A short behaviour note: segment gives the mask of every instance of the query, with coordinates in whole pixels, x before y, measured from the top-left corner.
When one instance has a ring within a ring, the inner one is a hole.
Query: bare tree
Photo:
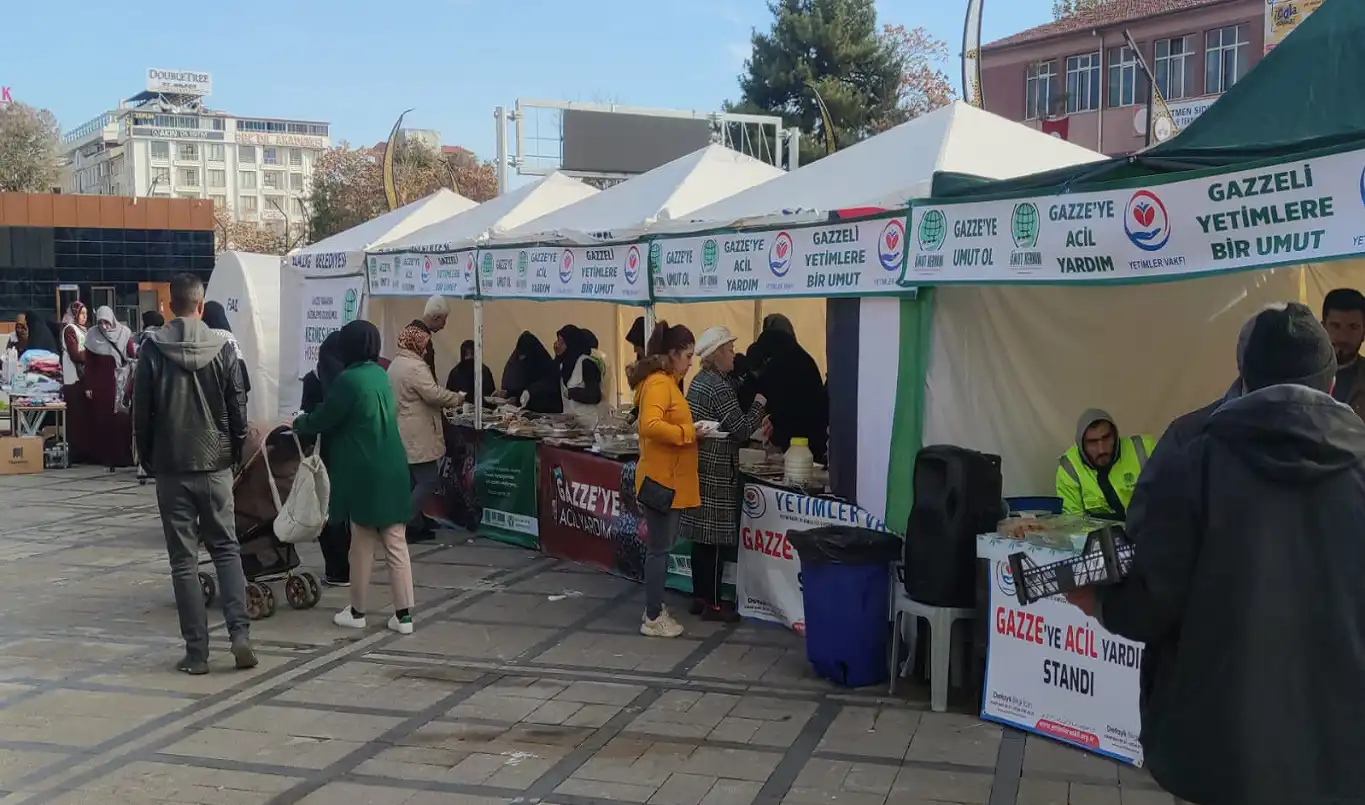
[[[59,150],[59,128],[55,117],[50,111],[19,103],[0,105],[0,191],[39,193],[51,192],[59,180],[61,162]]]
[[[1053,14],[1055,19],[1061,19],[1070,15],[1090,10],[1109,3],[1114,0],[1053,0]]]
[[[262,222],[239,221],[234,218],[230,209],[214,207],[215,226],[215,253],[230,250],[252,253],[282,255],[287,253],[290,244],[282,226],[278,229]]]

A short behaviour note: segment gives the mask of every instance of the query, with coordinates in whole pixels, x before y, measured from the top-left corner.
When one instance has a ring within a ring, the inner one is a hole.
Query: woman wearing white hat
[[[695,420],[720,422],[718,430],[728,436],[702,440],[699,445],[700,507],[686,511],[682,517],[680,535],[692,542],[693,614],[701,614],[704,619],[731,622],[739,617],[733,605],[721,601],[721,581],[724,561],[733,561],[738,542],[740,504],[742,493],[738,469],[738,450],[759,427],[766,414],[766,400],[761,394],[757,396],[747,414],[741,408],[731,373],[734,367],[736,338],[726,327],[711,327],[701,334],[695,350],[702,367],[690,384],[686,398]]]

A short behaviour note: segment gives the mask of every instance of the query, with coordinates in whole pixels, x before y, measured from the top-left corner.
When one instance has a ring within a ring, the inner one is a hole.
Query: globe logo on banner
[[[794,248],[792,238],[787,232],[783,231],[776,236],[770,249],[769,258],[770,269],[774,275],[780,278],[787,274],[792,264]]]
[[[755,519],[760,518],[766,514],[766,502],[764,494],[758,486],[746,485],[744,490],[742,507],[745,515]]]
[[[656,240],[650,242],[648,253],[648,259],[650,266],[656,269],[660,267],[662,263],[662,250],[660,242]]]
[[[574,255],[572,249],[565,249],[560,263],[559,274],[559,278],[562,283],[569,283],[573,277]]]
[[[701,253],[701,271],[706,274],[715,273],[718,267],[719,257],[719,250],[717,242],[714,238],[709,238],[703,242]]]
[[[344,304],[342,314],[342,320],[343,324],[348,324],[358,318],[359,298],[359,294],[356,289],[346,289],[344,297]]]
[[[1168,215],[1163,203],[1155,194],[1147,190],[1138,190],[1131,198],[1125,210],[1124,225],[1125,233],[1130,241],[1141,250],[1152,252],[1158,251],[1166,245],[1170,237],[1170,225]]]
[[[904,259],[905,225],[900,219],[891,219],[886,225],[879,236],[878,245],[878,254],[881,265],[888,272],[897,271],[901,269]]]
[[[424,286],[429,283],[431,278],[431,261],[429,256],[424,257],[423,266],[421,272],[421,282]]]
[[[997,561],[995,564],[995,572],[994,574],[997,587],[1004,595],[1011,597],[1016,597],[1016,590],[1011,568],[1008,561]]]
[[[527,276],[529,258],[527,251],[523,250],[518,252],[517,263],[517,272],[519,277],[523,278]]]
[[[937,209],[931,209],[922,216],[918,228],[917,236],[921,249],[927,251],[937,251],[943,246],[946,235],[946,219],[942,211]]]
[[[491,278],[494,272],[494,258],[492,252],[485,252],[482,257],[482,271],[484,276]]]
[[[637,281],[639,274],[640,252],[637,246],[633,245],[628,248],[625,264],[624,275],[627,282],[633,284]]]
[[[1015,205],[1011,217],[1011,234],[1016,249],[1025,250],[1035,248],[1039,234],[1040,218],[1037,206],[1031,202],[1022,202]]]

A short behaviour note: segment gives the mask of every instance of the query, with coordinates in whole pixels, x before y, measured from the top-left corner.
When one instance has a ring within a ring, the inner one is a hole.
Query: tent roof
[[[575,203],[510,230],[500,240],[555,238],[580,239],[585,235],[614,238],[637,232],[658,222],[683,217],[702,207],[740,191],[773,179],[784,174],[780,169],[720,145],[709,145]]]
[[[476,203],[450,190],[442,188],[433,194],[386,213],[352,228],[291,252],[292,255],[364,251],[404,236],[421,228],[476,207]]]
[[[472,243],[486,236],[493,236],[599,193],[596,189],[563,173],[555,172],[535,182],[400,237],[387,241],[384,250],[394,250],[427,247],[449,249]]]
[[[1365,39],[1365,3],[1342,0],[1327,0],[1265,58],[1177,136],[1142,153],[1078,168],[1056,170],[993,183],[973,176],[948,175],[935,182],[934,195],[948,197],[1054,192],[1066,186],[1073,192],[1109,182],[1202,169],[1217,169],[1264,160],[1283,159],[1326,149],[1365,145],[1365,103],[1359,94],[1357,77],[1365,73],[1365,49],[1358,44]]]
[[[687,216],[692,221],[724,226],[755,218],[805,211],[822,213],[852,207],[902,207],[910,198],[929,194],[931,176],[940,171],[955,171],[996,178],[1006,178],[1046,169],[1101,160],[1103,155],[961,102],[954,102],[775,179],[723,199]]]

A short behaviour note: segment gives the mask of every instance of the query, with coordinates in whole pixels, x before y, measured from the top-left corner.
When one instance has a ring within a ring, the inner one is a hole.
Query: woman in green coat
[[[321,403],[312,412],[297,416],[292,426],[301,435],[321,435],[326,446],[331,487],[329,518],[333,523],[351,523],[350,565],[351,605],[333,617],[336,625],[358,629],[366,627],[366,600],[376,544],[384,545],[395,611],[387,626],[400,634],[412,634],[413,583],[405,532],[409,511],[409,480],[407,458],[397,427],[396,405],[386,371],[377,364],[381,341],[379,331],[370,323],[359,319],[339,330],[339,353],[346,368],[331,383]]]

